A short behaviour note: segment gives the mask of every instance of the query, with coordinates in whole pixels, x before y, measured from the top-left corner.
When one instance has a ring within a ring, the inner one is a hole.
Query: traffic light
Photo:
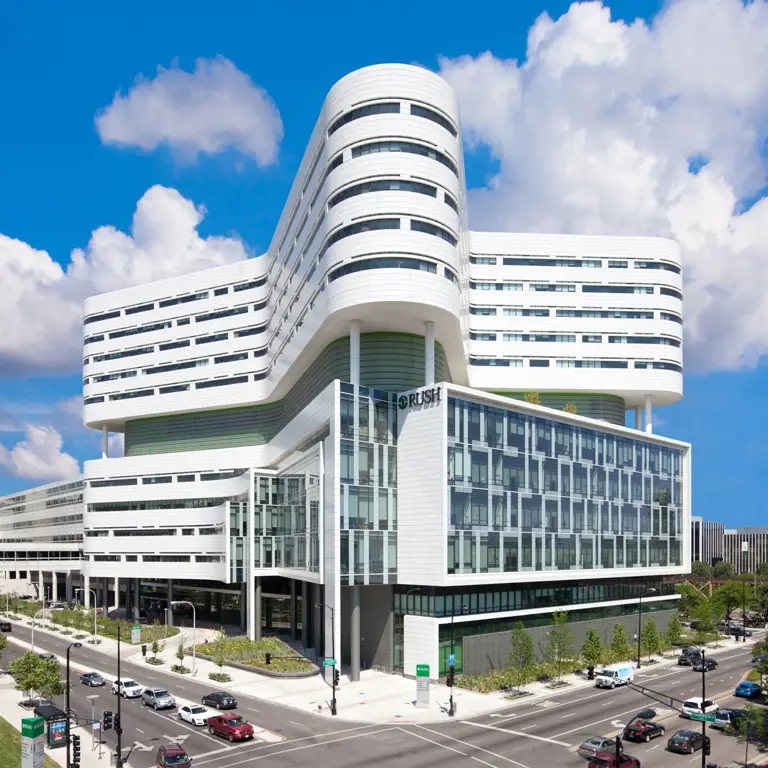
[[[334,669],[333,674],[333,685],[334,687],[338,687],[340,682],[340,674],[338,669]]]
[[[707,738],[704,743],[703,750],[705,756],[709,756],[711,753],[711,743],[708,738]]]
[[[455,681],[455,666],[451,665],[449,668],[449,674],[447,679],[447,683],[448,687],[454,687]]]
[[[271,664],[271,653],[269,652],[268,651],[265,655],[265,662],[267,666],[270,666]]]
[[[121,724],[120,715],[116,713],[115,712],[114,719],[114,728],[117,734],[122,733],[121,728]]]
[[[446,685],[447,687],[451,687],[452,686],[452,682],[450,674],[446,676]]]
[[[113,727],[113,713],[110,711],[103,711],[103,731],[111,730]]]
[[[80,736],[75,734],[71,736],[72,748],[72,766],[79,766],[80,762],[81,753],[80,746]]]

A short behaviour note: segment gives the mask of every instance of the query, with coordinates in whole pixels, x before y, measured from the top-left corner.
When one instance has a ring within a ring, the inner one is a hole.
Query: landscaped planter
[[[232,667],[238,669],[273,678],[294,679],[308,678],[319,674],[321,669],[311,662],[306,662],[307,667],[307,671],[287,672],[281,672],[269,669],[251,666],[243,663],[232,661],[227,661],[224,667]],[[195,657],[216,663],[213,657],[197,652]],[[188,650],[187,655],[192,655]]]

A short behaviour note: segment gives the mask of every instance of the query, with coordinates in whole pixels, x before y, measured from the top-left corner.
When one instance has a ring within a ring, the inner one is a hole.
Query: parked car
[[[631,664],[625,663],[608,665],[601,669],[597,676],[595,681],[597,687],[614,688],[621,685],[625,685],[633,680],[634,673],[634,669]]]
[[[156,768],[184,768],[190,766],[192,758],[188,756],[184,749],[176,743],[171,745],[163,745],[158,748],[156,755]]]
[[[743,710],[729,709],[721,709],[716,714],[716,718],[715,722],[711,724],[711,727],[722,730],[726,730],[730,728],[736,728],[739,721],[745,717]]]
[[[615,756],[615,754],[602,753],[590,759],[587,768],[617,768]],[[640,761],[631,755],[622,754],[618,764],[618,768],[642,768],[641,767]]]
[[[236,698],[232,695],[222,691],[205,694],[201,700],[203,705],[211,707],[219,710],[232,709],[236,708],[238,704]]]
[[[678,752],[692,754],[697,750],[702,749],[705,743],[709,744],[710,741],[709,737],[703,737],[701,732],[684,729],[676,732],[667,742],[667,750],[674,752]]]
[[[582,757],[591,758],[602,752],[607,752],[615,748],[615,740],[600,736],[593,736],[584,740],[576,750]]]
[[[718,704],[709,699],[703,699],[700,697],[691,697],[683,703],[681,716],[686,717],[690,717],[691,712],[701,713],[702,712],[708,713],[717,712],[719,708]]]
[[[761,654],[753,658],[752,663],[755,665],[759,665],[763,663],[768,656],[764,653]]]
[[[755,697],[761,693],[761,687],[759,683],[755,682],[749,682],[745,681],[738,684],[734,692],[734,696],[749,698]]]
[[[231,742],[249,740],[253,738],[254,734],[253,727],[241,716],[235,713],[227,713],[229,714],[216,715],[209,718],[208,723],[208,727],[210,735],[219,735],[225,737]]]
[[[682,666],[692,666],[696,663],[701,660],[702,656],[701,652],[697,649],[692,649],[683,649],[683,651],[679,657],[677,663]]]
[[[144,687],[132,680],[116,681],[113,682],[111,690],[112,694],[118,694],[123,696],[123,698],[135,698],[140,697],[143,693]]]
[[[173,696],[165,688],[145,688],[142,694],[142,703],[146,706],[152,706],[154,710],[173,708],[177,705]]]
[[[106,682],[104,678],[94,671],[85,673],[80,676],[80,682],[85,685],[91,687],[99,687],[104,686]]]
[[[637,719],[624,729],[624,738],[633,741],[638,741],[649,742],[651,739],[665,734],[665,727],[658,723],[648,720]]]
[[[207,708],[201,705],[185,705],[179,708],[179,716],[181,720],[197,726],[202,726],[207,725],[208,721],[212,714]]]
[[[5,632],[3,633],[11,632],[12,630],[12,626],[11,622],[3,620],[1,621],[0,622],[0,632]]]
[[[743,626],[735,626],[730,628],[729,633],[735,637],[752,637],[753,633],[749,630],[745,630]]]
[[[706,658],[700,658],[693,666],[693,670],[697,672],[707,672],[718,668],[718,664],[717,660],[713,658],[708,657]]]

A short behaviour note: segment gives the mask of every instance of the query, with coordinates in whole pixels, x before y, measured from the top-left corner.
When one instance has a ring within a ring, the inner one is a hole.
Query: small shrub
[[[208,674],[208,678],[216,682],[225,683],[231,681],[231,676],[225,673],[213,672]]]
[[[68,636],[73,634],[72,630],[66,629],[67,630],[62,630],[61,633],[62,635],[66,635]]]
[[[146,658],[146,663],[147,663],[154,666],[158,666],[164,664],[164,660],[156,657]],[[179,665],[174,665],[177,666]]]
[[[172,671],[182,674],[189,674],[190,669],[180,664],[174,664],[171,668]]]
[[[75,637],[76,640],[80,640],[84,639],[88,637],[88,635],[80,633],[78,634],[76,634]]]

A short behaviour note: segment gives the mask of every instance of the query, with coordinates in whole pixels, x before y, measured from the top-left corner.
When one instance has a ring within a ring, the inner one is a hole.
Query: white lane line
[[[646,752],[648,752],[652,751],[656,749],[661,745],[657,744],[647,749]]]
[[[601,706],[603,707],[610,706],[616,702],[610,701],[609,702],[603,703]]]
[[[571,713],[564,715],[560,718],[563,719],[569,718],[573,717],[573,714]]]
[[[446,750],[475,760],[491,768],[495,768],[492,764],[477,758],[475,758],[453,747],[437,742],[422,735],[408,731],[404,729],[399,729],[417,738]]]
[[[524,764],[503,755],[491,751],[454,737],[425,727],[420,725],[413,726],[419,728],[442,738],[448,738],[474,750],[481,751],[496,758],[504,760],[522,768],[527,768]],[[470,755],[471,759],[488,764],[478,758]],[[408,731],[413,735],[417,735],[412,731]],[[400,728],[401,732],[407,729]],[[498,730],[506,730],[504,729],[495,729]]]
[[[497,731],[511,735],[517,735],[543,742],[563,746],[570,749],[573,745],[569,743],[557,740],[558,739],[544,737],[533,734],[523,732],[484,724],[467,721],[461,723],[475,727]]]
[[[245,707],[247,710],[258,713],[261,711],[252,707]]]
[[[290,723],[300,727],[308,727],[303,724],[292,720],[289,720]]]
[[[522,728],[523,731],[532,729],[533,728],[537,726],[537,724],[535,723],[530,725],[529,725]]]
[[[231,751],[236,748],[233,747],[225,747],[220,749],[214,750],[204,753],[194,755],[195,761],[201,757],[207,757],[207,756],[220,754]]]
[[[215,743],[220,744],[220,740],[217,739],[203,733],[197,728],[188,725],[178,718],[173,718],[169,715],[165,715],[147,708],[147,712],[162,719],[171,720],[176,725],[184,728],[198,735]]]
[[[145,733],[142,729],[138,728],[135,729],[140,733],[144,734]]]

